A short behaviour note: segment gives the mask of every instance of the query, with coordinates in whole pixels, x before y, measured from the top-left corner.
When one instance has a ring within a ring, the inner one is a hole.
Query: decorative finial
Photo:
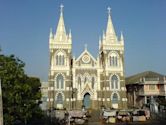
[[[123,41],[124,39],[122,30],[121,33],[120,40]]]
[[[53,38],[53,35],[52,28],[50,28],[50,38]]]
[[[71,29],[69,29],[69,34],[71,34]]]
[[[71,38],[72,37],[71,32],[71,28],[69,31],[69,38]]]
[[[64,5],[62,3],[60,6],[60,12],[63,13],[63,9]]]
[[[109,16],[111,13],[111,8],[109,6],[107,9],[108,11]]]
[[[101,36],[99,36],[99,41],[101,41]]]
[[[121,31],[120,39],[120,43],[123,45],[124,45],[124,41],[123,32]]]
[[[101,36],[99,36],[99,46],[101,43]]]
[[[85,50],[87,50],[87,44],[83,45],[85,46]]]
[[[103,36],[102,36],[104,40],[105,38],[105,31],[103,29]]]

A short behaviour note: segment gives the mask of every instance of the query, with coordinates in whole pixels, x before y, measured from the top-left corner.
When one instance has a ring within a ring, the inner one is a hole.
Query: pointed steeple
[[[55,36],[55,40],[58,42],[66,42],[66,38],[67,38],[65,26],[63,16],[63,7],[64,7],[61,3],[60,10],[60,16],[57,28]]]
[[[106,40],[112,40],[110,41],[115,40],[116,40],[116,36],[114,28],[112,21],[111,14],[111,9],[112,8],[108,7],[108,19],[106,31]]]
[[[123,41],[124,39],[122,30],[121,33],[120,40]]]
[[[68,42],[71,43],[72,43],[72,39],[71,28],[69,31],[68,38]]]
[[[99,35],[99,45],[101,45],[101,37]]]
[[[71,32],[71,28],[69,31],[69,38],[72,38]]]
[[[51,48],[51,44],[53,43],[53,35],[52,28],[50,28],[50,29],[49,42]]]
[[[124,39],[122,31],[121,32],[120,40],[123,45],[124,43]]]
[[[102,44],[100,35],[99,37],[99,51],[100,49]]]
[[[102,38],[105,39],[105,33],[103,29],[103,34]]]
[[[106,37],[104,30],[103,30],[102,43],[105,43]]]
[[[50,38],[53,38],[53,35],[52,28],[50,28]]]

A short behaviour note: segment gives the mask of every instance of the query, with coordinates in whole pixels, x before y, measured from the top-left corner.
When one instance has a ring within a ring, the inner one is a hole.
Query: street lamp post
[[[3,106],[2,97],[2,93],[1,82],[1,78],[0,80],[0,125],[3,125]]]

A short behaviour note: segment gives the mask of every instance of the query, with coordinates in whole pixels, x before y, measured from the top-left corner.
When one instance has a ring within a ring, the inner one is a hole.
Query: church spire
[[[50,27],[50,37],[52,40],[53,36],[52,27],[51,29]]]
[[[110,7],[106,8],[108,9],[108,19],[106,31],[106,39],[109,40],[115,40],[116,38],[116,36],[114,28],[112,21],[111,14],[111,8]]]
[[[63,9],[64,7],[61,3],[60,8],[60,16],[57,28],[55,36],[56,41],[59,42],[65,42],[67,37],[66,38],[67,34],[66,36],[66,31],[63,17]]]
[[[123,41],[124,39],[122,30],[121,33],[120,40]]]

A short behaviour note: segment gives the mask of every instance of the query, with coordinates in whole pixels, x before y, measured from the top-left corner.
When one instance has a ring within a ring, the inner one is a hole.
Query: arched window
[[[118,101],[118,94],[117,93],[113,93],[112,98],[113,99],[111,99],[113,103],[117,103]]]
[[[64,65],[65,63],[65,57],[63,53],[61,52],[59,52],[56,56],[56,65]]]
[[[63,97],[61,93],[58,93],[56,101],[57,101],[57,104],[63,104]]]
[[[95,79],[96,78],[92,77],[92,89],[94,89]]]
[[[118,58],[115,56],[116,57],[112,56],[114,57],[110,57],[110,66],[118,66]]]
[[[56,81],[56,85],[57,87],[55,88],[59,89],[63,89],[64,87],[64,79],[62,75],[61,74],[57,76]]]
[[[117,67],[118,65],[118,59],[119,61],[118,57],[119,57],[117,53],[115,52],[111,52],[111,54],[109,54],[109,65],[113,67]]]
[[[111,89],[118,89],[119,88],[118,83],[119,85],[118,81],[118,77],[115,75],[114,74],[111,78]]]

